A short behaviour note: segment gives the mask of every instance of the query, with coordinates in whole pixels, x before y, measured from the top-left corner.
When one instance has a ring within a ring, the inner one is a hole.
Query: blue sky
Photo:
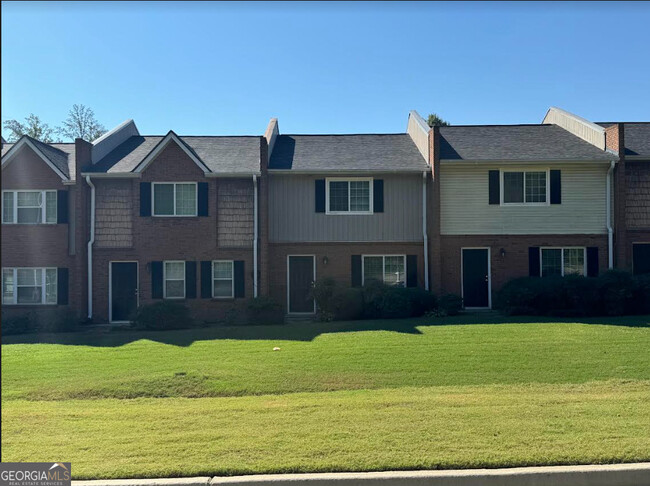
[[[181,134],[262,134],[270,117],[278,117],[282,133],[339,133],[404,132],[409,109],[415,109],[425,116],[435,111],[453,124],[539,123],[549,105],[559,106],[593,120],[650,121],[650,3],[398,3],[251,3],[52,3],[2,2],[1,119],[22,118],[33,112],[51,125],[58,125],[74,102],[92,107],[98,118],[108,129],[128,118],[134,118],[142,134],[160,134],[172,129]]]

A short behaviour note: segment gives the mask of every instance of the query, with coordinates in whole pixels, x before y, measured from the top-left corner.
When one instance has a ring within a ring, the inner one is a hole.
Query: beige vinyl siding
[[[252,242],[254,235],[254,188],[251,180],[229,179],[225,178],[219,180],[217,191],[217,230],[218,246],[226,248],[245,248],[252,247]]]
[[[95,182],[96,190],[95,246],[99,248],[118,248],[131,247],[133,243],[133,183],[129,180],[104,180]]]
[[[445,235],[484,234],[601,234],[606,233],[606,177],[608,168],[607,164],[574,163],[534,164],[524,166],[489,164],[465,165],[449,163],[441,165],[441,232]],[[528,206],[505,206],[488,204],[488,170],[511,170],[542,171],[554,169],[561,169],[562,203],[558,205]]]
[[[269,233],[271,242],[410,242],[422,241],[422,175],[375,175],[374,178],[384,180],[384,212],[365,215],[335,215],[315,212],[315,179],[327,179],[325,175],[314,176],[308,175],[282,175],[272,174],[269,183]]]

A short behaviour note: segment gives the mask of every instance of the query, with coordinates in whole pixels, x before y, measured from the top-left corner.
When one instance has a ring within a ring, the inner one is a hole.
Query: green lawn
[[[303,324],[142,333],[117,332],[5,337],[2,348],[2,461],[71,460],[74,478],[140,477],[259,473],[264,472],[487,467],[650,460],[650,316],[564,322],[525,322],[495,317],[465,316],[459,318]]]

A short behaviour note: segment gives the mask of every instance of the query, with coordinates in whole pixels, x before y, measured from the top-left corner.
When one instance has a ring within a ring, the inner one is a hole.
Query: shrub
[[[634,299],[635,304],[634,309],[634,313],[645,314],[650,313],[650,274],[636,276],[635,279],[637,284],[636,295]]]
[[[180,303],[167,300],[162,301],[140,307],[137,312],[133,322],[133,326],[138,329],[155,330],[182,329],[192,327],[193,322],[189,314],[189,309],[184,305]]]
[[[272,298],[264,296],[258,296],[247,301],[248,323],[254,325],[268,325],[283,323],[283,315],[282,306]]]
[[[449,316],[454,316],[459,314],[462,309],[463,305],[463,301],[461,297],[455,294],[444,294],[438,299],[437,306],[437,315],[442,316],[446,315]]]
[[[412,304],[412,317],[418,317],[437,308],[438,302],[435,295],[430,292],[418,287],[408,288],[407,291],[409,294]]]
[[[634,298],[637,292],[637,282],[633,276],[626,272],[618,270],[610,270],[599,277],[600,283],[599,288],[600,300],[605,315],[616,316],[632,313],[634,310]]]
[[[36,325],[38,332],[51,332],[55,333],[62,332],[73,332],[78,330],[82,320],[75,316],[73,312],[69,310],[66,310],[59,313],[58,315],[46,320],[42,318]]]
[[[37,329],[34,321],[30,315],[26,314],[25,315],[8,317],[2,315],[1,322],[1,331],[2,335],[13,335],[33,332]]]
[[[363,291],[359,288],[337,288],[334,293],[332,298],[333,312],[333,318],[336,320],[355,320],[363,318],[364,308]]]

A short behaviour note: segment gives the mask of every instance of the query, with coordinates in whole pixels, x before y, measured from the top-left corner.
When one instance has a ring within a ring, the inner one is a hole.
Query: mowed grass
[[[498,317],[467,316],[442,320],[381,321],[194,330],[151,333],[114,333],[5,338],[2,348],[2,461],[72,460],[74,478],[150,477],[248,473],[487,467],[650,460],[650,320],[647,316],[570,323],[564,322],[508,322]]]

